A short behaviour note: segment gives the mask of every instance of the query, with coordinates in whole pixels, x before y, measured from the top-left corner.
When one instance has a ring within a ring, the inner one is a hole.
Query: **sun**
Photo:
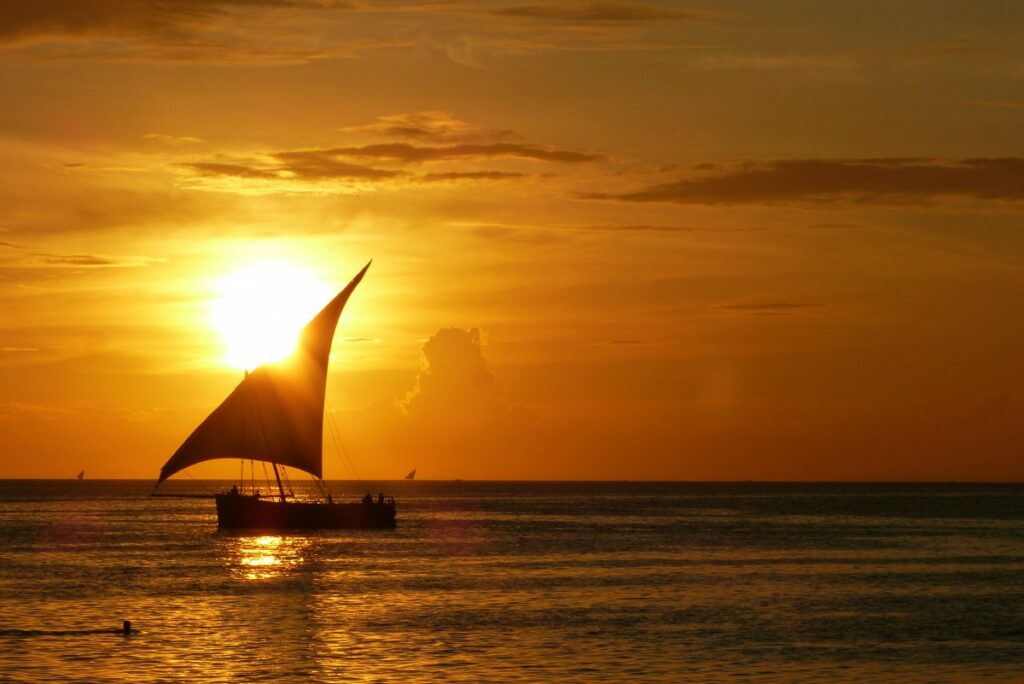
[[[325,283],[320,282],[312,271],[283,261],[265,261],[248,266],[221,278],[214,284],[217,295],[211,302],[210,323],[221,334],[225,348],[224,362],[235,368],[251,370],[262,364],[284,358],[295,348],[299,331],[330,299],[331,291]]]

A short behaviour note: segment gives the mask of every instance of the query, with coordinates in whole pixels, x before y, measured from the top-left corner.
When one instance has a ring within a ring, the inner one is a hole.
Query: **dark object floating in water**
[[[68,636],[102,634],[120,634],[125,635],[138,634],[139,632],[133,629],[129,620],[124,620],[121,628],[105,628],[83,629],[56,630],[38,629],[4,629],[0,630],[0,637]]]
[[[157,486],[170,476],[194,464],[221,458],[237,458],[271,463],[279,495],[261,495],[258,489],[246,494],[234,485],[229,492],[214,494],[220,528],[280,530],[287,529],[390,528],[396,525],[394,499],[378,495],[376,501],[369,493],[358,503],[335,503],[329,493],[325,501],[289,501],[293,496],[286,495],[278,466],[293,466],[322,480],[322,450],[324,406],[328,361],[336,327],[344,306],[369,267],[370,263],[301,330],[296,351],[283,361],[265,364],[250,372],[234,390],[194,431],[162,467]]]
[[[83,468],[74,478],[71,479],[82,480],[83,480],[85,472]]]
[[[404,479],[407,480],[415,480],[416,471],[415,467],[411,472],[406,475]]]

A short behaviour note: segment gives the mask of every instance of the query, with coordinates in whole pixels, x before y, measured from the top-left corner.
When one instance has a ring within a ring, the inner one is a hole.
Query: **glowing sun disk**
[[[264,363],[284,358],[294,349],[299,331],[330,298],[330,288],[318,281],[312,272],[288,263],[272,261],[255,264],[226,276],[218,281],[216,287],[218,295],[211,304],[210,322],[221,334],[225,347],[224,362],[237,368],[250,370]]]

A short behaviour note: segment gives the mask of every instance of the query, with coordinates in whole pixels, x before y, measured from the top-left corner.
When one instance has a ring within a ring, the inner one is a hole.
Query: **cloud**
[[[605,345],[612,346],[648,346],[661,344],[658,342],[653,340],[639,339],[611,339],[604,342]]]
[[[968,104],[975,107],[1005,109],[1017,110],[1024,109],[1024,100],[979,100],[969,102]]]
[[[514,131],[481,129],[457,118],[448,112],[432,111],[412,112],[378,117],[374,123],[340,128],[345,133],[360,134],[419,142],[425,141],[436,144],[495,142],[508,142],[521,139]]]
[[[151,140],[171,145],[179,145],[198,144],[206,142],[201,138],[190,136],[179,136],[156,133],[149,133],[142,136],[144,139]]]
[[[526,178],[531,175],[515,168],[482,169],[461,167],[461,162],[487,160],[496,164],[522,162],[569,164],[595,163],[607,159],[604,155],[520,142],[493,142],[497,138],[519,137],[510,131],[488,131],[470,125],[448,114],[436,112],[420,112],[382,117],[372,124],[344,128],[345,132],[411,138],[433,142],[444,140],[493,140],[489,142],[462,142],[450,144],[419,145],[406,142],[389,142],[356,146],[341,146],[321,148],[304,148],[255,153],[247,157],[220,155],[174,165],[193,174],[193,187],[243,192],[300,192],[311,189],[323,191],[325,181],[349,181],[362,183],[395,180],[411,183],[436,183],[506,181]],[[417,166],[439,164],[440,169],[420,174]],[[244,187],[239,181],[258,181]],[[307,183],[321,183],[316,186],[302,186]]]
[[[359,157],[406,162],[427,162],[446,161],[455,159],[514,158],[564,163],[581,163],[605,161],[607,157],[601,154],[586,153],[543,146],[512,143],[468,144],[429,147],[412,145],[407,143],[386,143],[354,147],[341,147],[324,150],[323,153],[348,157]]]
[[[86,2],[79,0],[32,0],[31,2],[0,2],[0,48],[34,59],[166,62],[297,63],[328,57],[351,57],[373,49],[406,45],[393,39],[351,36],[346,40],[332,40],[329,35],[331,23],[322,16],[328,12],[356,10],[357,4],[343,0],[109,0]]]
[[[427,182],[473,180],[507,180],[523,178],[526,174],[518,172],[486,171],[469,171],[465,172],[451,172],[429,173],[422,176],[421,180]]]
[[[519,470],[524,458],[531,458],[545,427],[531,412],[510,402],[503,385],[488,363],[482,332],[476,328],[449,327],[440,329],[423,344],[420,370],[410,385],[408,379],[364,406],[341,412],[339,418],[353,453],[374,454],[373,468],[387,467],[397,477],[420,465],[427,477],[506,477]],[[411,387],[400,400],[393,397],[404,387]]]
[[[590,2],[551,2],[515,5],[495,10],[494,14],[507,17],[568,22],[592,22],[597,23],[642,22],[665,20],[705,21],[722,16],[720,13],[633,2],[592,1]]]
[[[462,423],[468,426],[485,427],[524,418],[522,409],[515,409],[508,404],[503,387],[489,367],[484,355],[480,331],[476,328],[466,329],[452,327],[439,330],[423,345],[423,365],[417,377],[415,386],[398,406],[412,423],[433,427],[439,424]]]
[[[187,169],[202,177],[221,178],[233,178],[287,183],[291,181],[324,181],[331,180],[354,181],[380,180],[400,176],[401,172],[341,162],[317,150],[296,150],[271,154],[274,161],[238,160],[227,162],[194,162],[179,164],[179,168]]]
[[[35,256],[40,257],[48,264],[63,266],[78,266],[102,268],[106,267],[125,268],[143,267],[164,261],[164,259],[144,256],[109,256],[90,254],[64,254],[36,253]]]
[[[297,178],[308,180],[321,180],[338,178],[351,179],[376,179],[391,178],[401,174],[397,171],[380,169],[343,162],[334,158],[331,153],[315,149],[278,152],[271,155],[280,162],[285,173]]]
[[[745,54],[739,53],[720,53],[700,56],[691,63],[698,68],[711,71],[752,70],[750,71],[775,71],[788,70],[825,73],[853,70],[858,62],[846,56],[785,54],[779,55]]]
[[[618,2],[539,2],[499,7],[483,2],[371,2],[364,0],[105,0],[96,3],[81,0],[0,1],[0,48],[28,59],[136,62],[187,62],[249,64],[300,64],[328,58],[354,58],[376,50],[433,48],[455,62],[480,67],[480,58],[495,54],[527,54],[549,50],[675,50],[683,47],[676,38],[635,36],[637,25],[660,27],[659,21],[707,21],[729,13],[675,8],[670,5]],[[334,18],[343,12],[351,22]],[[415,124],[405,132],[415,137]],[[418,30],[410,30],[412,22],[419,23]],[[393,126],[396,133],[404,126],[400,123]]]
[[[922,203],[937,198],[959,198],[1015,201],[1024,200],[1024,158],[1005,157],[955,160],[932,158],[800,159],[742,163],[731,166],[714,166],[674,182],[651,185],[636,191],[615,194],[592,193],[581,196],[592,199],[612,199],[630,202],[665,202],[708,205],[808,203],[844,200],[880,204]]]
[[[233,11],[260,9],[351,9],[353,4],[346,2],[315,2],[311,0],[176,0],[169,2],[162,0],[104,0],[95,4],[78,0],[33,0],[29,2],[0,2],[0,40],[8,41],[31,36],[97,36],[171,38],[183,38],[203,25],[225,17]]]
[[[724,305],[720,308],[724,309],[759,314],[783,314],[796,310],[816,307],[819,305],[807,303],[784,301],[772,301],[768,302],[742,303]]]
[[[701,229],[689,226],[665,225],[648,225],[644,224],[634,225],[620,225],[611,224],[607,225],[585,225],[567,226],[572,229],[577,230],[603,232],[646,233],[683,233],[694,232]]]
[[[277,180],[281,178],[279,170],[262,168],[239,163],[198,162],[180,164],[182,167],[190,169],[200,175],[209,176],[226,176],[255,179]]]

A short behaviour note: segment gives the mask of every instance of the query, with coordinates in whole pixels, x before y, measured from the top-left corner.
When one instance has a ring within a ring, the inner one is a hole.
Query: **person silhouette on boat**
[[[232,487],[230,491],[230,495],[235,496],[237,496],[239,493],[237,485],[232,485]]]
[[[362,502],[364,504],[370,505],[373,503],[373,499],[372,494],[368,493],[363,497]]]
[[[379,505],[383,505],[384,501],[384,496],[383,492],[378,493],[378,498],[377,502]]]

